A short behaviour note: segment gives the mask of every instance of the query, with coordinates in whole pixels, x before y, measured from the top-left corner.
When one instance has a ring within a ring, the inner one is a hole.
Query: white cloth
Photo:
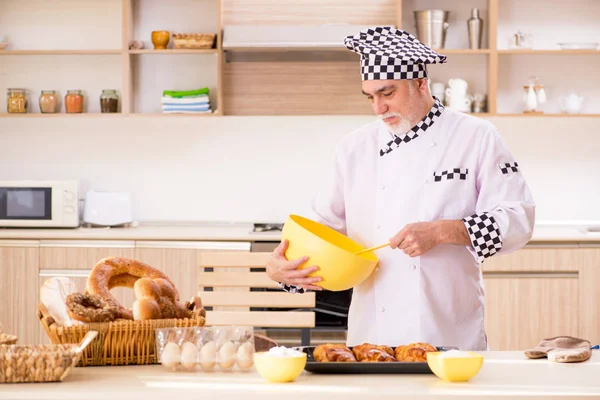
[[[475,214],[487,213],[495,218],[501,235],[502,247],[496,256],[514,251],[526,244],[532,235],[535,215],[535,204],[521,171],[504,174],[500,164],[515,163],[514,158],[497,129],[488,121],[446,109],[435,123],[417,138],[382,156],[380,152],[392,138],[383,121],[376,121],[346,136],[336,147],[334,169],[329,182],[313,200],[314,218],[366,246],[373,246],[387,241],[409,223],[444,219],[459,220]],[[438,346],[456,346],[462,350],[484,350],[488,348],[484,324],[485,293],[479,257],[471,246],[443,244],[437,246],[422,256],[411,258],[400,251],[387,247],[377,251],[380,262],[378,268],[366,281],[354,288],[349,314],[347,346],[353,346],[365,342],[394,346],[422,341]],[[466,179],[434,179],[442,173],[456,168],[469,171]]]

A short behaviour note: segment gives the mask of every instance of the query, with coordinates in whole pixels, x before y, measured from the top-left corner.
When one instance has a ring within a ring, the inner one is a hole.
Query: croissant
[[[317,346],[313,352],[313,356],[316,361],[323,362],[355,362],[357,361],[352,352],[349,348],[342,344],[332,344],[328,343],[326,344],[322,344]]]
[[[391,362],[396,361],[393,350],[391,347],[380,345],[376,345],[365,343],[353,347],[353,352],[356,358],[360,362]]]
[[[406,345],[396,347],[395,352],[395,357],[397,361],[408,362],[427,362],[427,352],[435,352],[438,350],[429,344],[424,342],[417,342]]]

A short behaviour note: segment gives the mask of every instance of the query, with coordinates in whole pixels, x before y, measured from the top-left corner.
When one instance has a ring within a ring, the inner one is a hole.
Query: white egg
[[[216,361],[217,347],[215,342],[211,341],[203,345],[199,353],[199,358],[200,364],[203,369],[208,370],[214,368]]]
[[[175,343],[169,342],[162,351],[161,356],[161,361],[163,365],[170,368],[176,366],[180,361],[180,350],[179,346]]]
[[[247,369],[253,366],[253,356],[254,350],[252,344],[249,342],[241,344],[237,352],[237,358],[238,366],[242,369]]]
[[[181,349],[181,363],[183,367],[187,369],[192,369],[196,367],[198,355],[197,348],[193,343],[189,342],[185,342]]]
[[[226,341],[219,350],[218,354],[219,366],[223,369],[228,369],[232,368],[235,363],[236,359],[236,348],[234,344],[230,341]]]

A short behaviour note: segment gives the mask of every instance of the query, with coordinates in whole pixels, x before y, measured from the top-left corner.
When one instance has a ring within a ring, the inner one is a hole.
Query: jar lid
[[[82,91],[80,90],[67,90],[67,93],[70,94],[81,94]]]
[[[44,94],[55,94],[55,90],[42,90],[41,93]]]
[[[11,91],[25,91],[23,92],[27,91],[27,89],[19,88],[9,88],[6,90]]]

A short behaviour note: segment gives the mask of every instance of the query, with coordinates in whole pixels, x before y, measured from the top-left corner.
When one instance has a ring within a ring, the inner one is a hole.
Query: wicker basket
[[[175,34],[175,32],[172,36],[175,49],[212,49],[215,42],[216,34]]]
[[[40,322],[53,344],[65,344],[80,343],[85,335],[90,330],[98,331],[98,336],[85,350],[82,354],[80,361],[81,366],[134,365],[157,364],[155,341],[155,328],[204,326],[206,318],[202,317],[190,319],[168,319],[137,321],[125,320],[110,322],[82,324],[69,327],[58,326],[43,304],[38,304],[38,315]]]
[[[68,344],[66,345],[6,345],[0,346],[0,383],[52,382],[62,381],[70,372],[77,363],[82,353],[78,351],[78,344]]]
[[[12,345],[17,343],[17,336],[7,334],[3,333],[0,333],[0,345]]]

